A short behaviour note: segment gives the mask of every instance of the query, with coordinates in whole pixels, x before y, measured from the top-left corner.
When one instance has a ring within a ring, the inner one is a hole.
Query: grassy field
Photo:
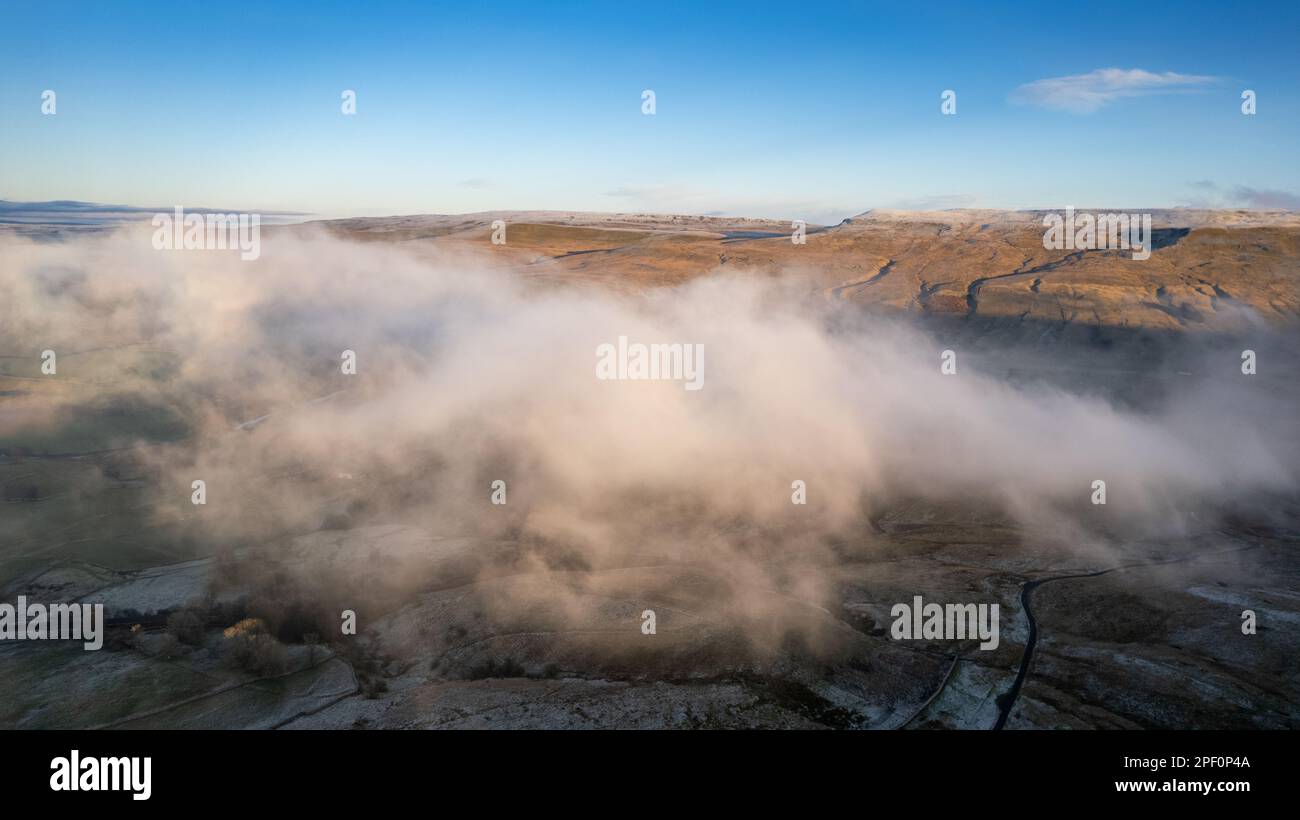
[[[195,546],[176,541],[150,525],[153,500],[150,475],[120,456],[183,440],[190,434],[181,410],[168,399],[164,390],[176,367],[174,356],[164,351],[131,346],[60,355],[56,375],[41,375],[39,355],[0,357],[0,584],[23,574],[61,561],[82,560],[113,568],[132,568],[192,557]]]

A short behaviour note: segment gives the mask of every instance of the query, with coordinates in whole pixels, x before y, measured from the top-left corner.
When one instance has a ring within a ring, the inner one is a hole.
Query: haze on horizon
[[[1212,3],[1153,4],[1123,11],[1129,24],[1116,29],[1107,13],[1083,20],[939,4],[919,11],[878,4],[828,7],[816,16],[730,4],[679,5],[656,17],[581,3],[542,11],[515,2],[484,9],[377,4],[361,17],[290,2],[269,10],[224,9],[221,17],[240,37],[207,37],[205,8],[146,4],[112,9],[91,4],[18,2],[6,10],[15,38],[0,57],[0,199],[15,201],[79,200],[147,207],[176,204],[350,216],[519,210],[686,213],[795,218],[828,225],[870,208],[1055,208],[1078,205],[1300,208],[1300,171],[1291,155],[1300,119],[1299,11],[1292,3],[1264,3],[1237,13],[1241,25],[1224,26]],[[1248,88],[1257,94],[1257,114],[1241,114],[1241,93]],[[356,91],[356,115],[341,113],[341,93]],[[956,114],[940,113],[943,91],[956,91]],[[56,91],[57,113],[41,113],[45,90]],[[655,91],[655,114],[642,114],[644,90]]]

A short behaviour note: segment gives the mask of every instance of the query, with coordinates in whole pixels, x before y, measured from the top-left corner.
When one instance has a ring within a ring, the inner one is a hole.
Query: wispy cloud
[[[1193,90],[1215,82],[1218,78],[1210,76],[1181,74],[1174,72],[1155,73],[1140,69],[1101,68],[1084,74],[1042,79],[1019,86],[1010,94],[1010,101],[1074,113],[1090,113],[1120,99]]]
[[[1210,180],[1200,180],[1189,184],[1199,192],[1185,203],[1193,207],[1225,208],[1232,207],[1271,210],[1293,210],[1300,211],[1300,194],[1282,190],[1256,188],[1244,185],[1222,186]]]
[[[695,200],[712,195],[711,192],[701,190],[678,184],[661,183],[652,185],[636,186],[621,186],[606,192],[606,196],[645,202],[666,203],[681,203]]]
[[[1247,186],[1236,186],[1233,190],[1234,197],[1245,206],[1251,208],[1300,210],[1300,195],[1280,190],[1251,188]]]

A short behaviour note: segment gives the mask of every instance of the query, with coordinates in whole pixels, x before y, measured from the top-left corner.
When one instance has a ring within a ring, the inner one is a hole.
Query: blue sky
[[[510,209],[643,210],[784,217],[824,222],[874,207],[1160,207],[1184,205],[1300,206],[1300,3],[1279,1],[1238,8],[1220,3],[1016,4],[780,3],[277,3],[273,4],[0,2],[0,200],[76,199],[120,204],[308,211],[333,216]],[[1258,93],[1258,114],[1241,115],[1242,89]],[[357,91],[357,115],[340,113],[342,90]],[[955,117],[939,112],[944,89],[958,93]],[[41,115],[41,93],[57,92],[57,114]],[[641,114],[642,90],[656,91],[656,114]]]

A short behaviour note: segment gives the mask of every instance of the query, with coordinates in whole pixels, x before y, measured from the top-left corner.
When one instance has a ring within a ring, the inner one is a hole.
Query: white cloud
[[[1110,103],[1120,99],[1191,90],[1218,80],[1210,76],[1181,74],[1174,72],[1155,73],[1139,69],[1102,68],[1084,74],[1042,79],[1019,86],[1010,96],[1011,101],[1075,113],[1091,113]]]
[[[642,202],[665,203],[679,203],[696,200],[713,194],[709,192],[678,184],[661,183],[652,185],[638,186],[622,186],[606,192],[606,196],[634,200]]]

